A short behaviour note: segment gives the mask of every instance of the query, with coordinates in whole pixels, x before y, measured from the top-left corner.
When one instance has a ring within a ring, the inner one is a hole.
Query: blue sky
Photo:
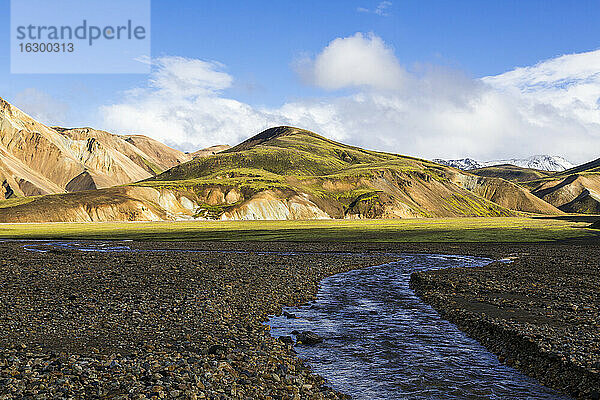
[[[362,91],[351,85],[333,91],[300,78],[295,67],[299,60],[316,60],[323,50],[336,38],[349,38],[359,32],[379,38],[394,55],[404,71],[412,73],[424,65],[449,71],[458,71],[460,75],[472,79],[501,74],[520,66],[525,67],[566,54],[590,52],[600,48],[599,39],[600,2],[596,1],[438,1],[318,1],[170,1],[152,0],[152,58],[171,57],[220,62],[219,69],[232,77],[233,83],[219,91],[219,96],[235,100],[254,108],[277,108],[290,102],[339,100]],[[0,25],[4,39],[0,43],[0,96],[12,102],[23,101],[25,90],[32,88],[63,104],[63,116],[56,121],[69,125],[97,125],[108,128],[106,120],[98,110],[103,106],[121,104],[124,91],[136,88],[147,88],[148,75],[26,75],[10,74],[9,53],[9,0],[0,0]],[[171,141],[172,145],[189,146],[208,144],[208,140]],[[476,155],[485,156],[504,155],[506,150],[485,150]],[[466,146],[445,155],[458,155],[462,150],[477,153]],[[357,144],[362,141],[351,135],[337,134],[338,138],[354,138]],[[378,147],[383,148],[393,140],[382,140]],[[573,153],[573,157],[586,157],[582,154]],[[383,11],[376,14],[378,5]],[[24,110],[33,114],[37,110]]]

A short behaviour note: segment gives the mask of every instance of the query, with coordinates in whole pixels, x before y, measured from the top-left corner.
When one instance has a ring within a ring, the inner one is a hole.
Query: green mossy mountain
[[[366,150],[336,142],[309,131],[292,127],[283,126],[269,129],[221,153],[193,160],[174,167],[156,176],[137,183],[109,189],[54,196],[54,201],[50,202],[42,197],[27,203],[0,209],[0,222],[35,222],[35,208],[52,203],[56,209],[55,218],[44,212],[43,220],[77,221],[207,219],[237,220],[242,219],[404,218],[409,217],[513,216],[522,212],[542,214],[561,214],[559,210],[532,195],[523,187],[502,179],[481,177],[425,160],[388,153]],[[110,201],[111,196],[119,201]]]

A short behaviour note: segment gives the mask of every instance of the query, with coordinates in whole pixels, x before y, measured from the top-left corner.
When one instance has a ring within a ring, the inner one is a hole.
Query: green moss
[[[12,207],[29,203],[35,200],[41,196],[32,196],[30,197],[17,197],[4,200],[0,200],[0,209]]]
[[[349,213],[358,214],[367,218],[376,218],[380,217],[383,213],[383,206],[380,200],[378,192],[366,192],[356,197],[345,209],[345,213]]]
[[[164,172],[164,170],[152,162],[143,157],[141,157],[142,160],[147,167],[151,170],[154,175],[157,175],[163,172]]]
[[[460,194],[453,194],[450,196],[442,199],[446,210],[451,211],[460,215],[472,215],[474,212],[476,216],[484,217],[494,217],[509,216],[507,210],[495,204],[484,199],[480,200],[476,198]]]
[[[260,169],[242,168],[233,168],[197,178],[182,180],[164,181],[146,180],[133,185],[165,189],[188,190],[197,193],[201,193],[204,189],[212,187],[222,187],[228,189],[236,188],[250,195],[261,191],[270,190],[293,190],[292,186],[286,183],[284,177]]]
[[[264,241],[310,241],[365,242],[528,242],[562,240],[560,239],[593,237],[597,236],[597,230],[587,229],[589,222],[572,222],[558,219],[508,218],[493,218],[404,219],[400,220],[346,220],[324,221],[219,221],[128,223],[88,223],[0,224],[0,237],[18,239],[106,239],[167,240],[175,240]]]
[[[229,204],[214,205],[204,204],[200,204],[197,209],[196,213],[194,217],[197,218],[203,218],[215,220],[219,220],[224,213],[229,211],[235,208],[241,204],[244,201],[242,200],[235,203]]]

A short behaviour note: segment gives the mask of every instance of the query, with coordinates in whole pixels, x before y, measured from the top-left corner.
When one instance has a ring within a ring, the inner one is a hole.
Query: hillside
[[[444,217],[469,216],[513,216],[519,211],[546,214],[561,214],[559,210],[532,195],[524,188],[502,179],[479,177],[425,160],[366,150],[336,142],[309,131],[291,127],[279,127],[266,130],[234,147],[214,155],[195,159],[140,182],[117,188],[38,198],[26,203],[0,209],[0,222],[44,220],[73,221],[205,219],[294,219]],[[48,209],[44,216],[37,216],[35,209]]]
[[[533,194],[565,212],[599,214],[600,210],[600,159],[596,160],[544,178],[525,183]]]
[[[228,145],[216,145],[214,146],[210,146],[210,147],[199,150],[190,154],[193,158],[201,158],[211,156],[229,149],[232,147]]]
[[[516,183],[532,181],[546,178],[552,175],[551,172],[515,166],[508,164],[492,166],[468,170],[471,173],[483,177],[488,177],[499,178]]]
[[[130,183],[150,177],[182,162],[188,161],[191,157],[144,136],[120,136],[89,128],[70,129],[57,127],[51,128],[36,121],[20,110],[0,98],[0,199],[28,196],[34,196],[101,188]]]

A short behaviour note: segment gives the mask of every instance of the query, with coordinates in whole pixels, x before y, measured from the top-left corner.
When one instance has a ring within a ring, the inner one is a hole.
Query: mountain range
[[[224,146],[201,150],[193,154],[187,154],[169,147],[151,138],[140,135],[116,135],[103,131],[90,128],[76,128],[48,127],[38,122],[0,97],[0,199],[72,192],[105,188],[129,183],[149,178],[172,167],[191,160],[195,157],[211,155],[228,147]]]
[[[598,208],[596,169],[600,166],[595,163],[556,173],[505,165],[465,171],[423,159],[367,150],[336,142],[312,132],[294,127],[284,126],[268,129],[233,147],[215,146],[188,155],[141,135],[117,135],[89,128],[68,129],[43,125],[2,100],[0,114],[0,179],[4,201],[0,201],[0,222],[65,222],[233,219],[413,218],[477,216],[513,216],[527,214],[559,215],[566,211],[591,212]]]
[[[145,179],[183,162],[189,161],[191,156],[170,148],[154,140],[144,136],[120,136],[89,128],[71,129],[45,126],[0,98],[0,181],[2,185],[0,192],[0,198],[53,194],[109,187],[128,183]]]
[[[491,160],[493,161],[479,161],[469,158],[451,160],[435,159],[432,161],[445,165],[460,169],[464,171],[499,165],[511,165],[519,167],[543,171],[558,172],[567,170],[576,166],[562,157],[558,156],[540,155],[536,155],[527,158],[521,159]]]

